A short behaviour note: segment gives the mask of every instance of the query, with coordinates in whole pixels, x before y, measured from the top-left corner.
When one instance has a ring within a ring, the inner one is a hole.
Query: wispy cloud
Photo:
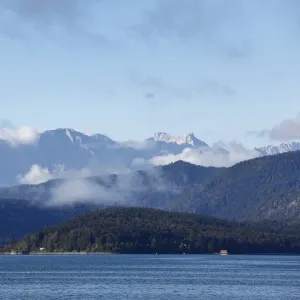
[[[55,175],[50,172],[48,168],[43,168],[36,164],[32,165],[29,171],[23,175],[19,174],[17,178],[20,183],[23,184],[38,184],[43,183],[55,178]]]
[[[199,99],[200,96],[204,96],[229,97],[236,95],[236,90],[227,84],[223,84],[214,79],[204,78],[199,79],[195,80],[191,80],[190,86],[181,87],[164,80],[160,77],[150,76],[143,76],[134,71],[131,75],[132,83],[142,89],[146,99],[150,100],[159,97],[163,98],[164,97],[173,99],[177,98],[187,100]]]
[[[57,185],[56,187],[51,189],[51,198],[47,205],[61,206],[59,205],[72,205],[76,203],[85,203],[108,204],[119,203],[124,200],[125,195],[118,192],[117,188],[110,189],[84,178],[79,179],[73,179],[64,181]]]
[[[274,140],[296,140],[300,139],[300,113],[296,118],[283,120],[280,124],[276,125],[271,129],[269,134],[271,139]]]
[[[252,137],[256,137],[260,138],[269,137],[270,131],[271,130],[265,129],[263,130],[251,130],[246,132],[246,136]]]
[[[246,134],[261,138],[262,137],[266,137],[272,140],[277,141],[286,141],[299,140],[300,138],[300,114],[298,114],[296,118],[287,119],[274,126],[270,129],[266,129],[258,131],[250,131]]]
[[[57,172],[50,172],[47,168],[43,168],[37,165],[33,165],[27,173],[19,176],[19,181],[24,184],[39,184],[52,179],[61,179],[50,185],[44,186],[33,186],[29,189],[30,197],[36,194],[35,201],[42,201],[42,204],[53,206],[68,205],[72,205],[76,203],[115,204],[125,203],[127,204],[133,204],[135,200],[133,196],[137,193],[143,193],[147,191],[162,191],[170,188],[160,168],[155,168],[148,163],[147,173],[139,171],[134,171],[124,174],[95,176],[95,173],[87,168],[82,170],[65,171]]]
[[[211,166],[216,167],[228,167],[242,161],[258,157],[258,153],[246,148],[241,144],[236,142],[232,142],[226,145],[223,142],[222,146],[223,150],[218,147],[209,148],[205,149],[201,148],[191,149],[193,148],[188,148],[184,149],[181,153],[177,154],[173,154],[157,156],[149,160],[153,165],[164,165],[172,163],[181,160],[194,164],[203,166],[207,167]]]
[[[108,204],[110,205],[115,204],[119,205],[125,203],[129,205],[135,203],[136,194],[141,193],[159,191],[164,191],[168,190],[172,192],[168,183],[162,175],[161,170],[157,168],[153,168],[148,170],[148,175],[138,172],[134,172],[124,175],[120,175],[113,180],[109,177],[99,179],[103,182],[100,183],[90,178],[86,178],[66,180],[62,182],[52,189],[51,190],[51,197],[49,205],[62,205],[66,204],[71,205],[77,203],[83,203]]]
[[[201,1],[185,0],[160,0],[158,1],[153,1],[153,7],[145,11],[141,22],[133,27],[132,30],[137,37],[148,39],[171,38],[175,38],[187,41],[194,39],[206,44],[212,50],[217,49],[229,58],[238,58],[250,55],[252,50],[251,41],[245,37],[239,36],[232,39],[245,25],[244,13],[245,11],[245,1],[238,1],[234,0],[230,1],[222,0]]]
[[[0,11],[1,15],[0,26],[0,33],[12,38],[26,38],[36,33],[40,33],[44,37],[53,39],[58,41],[58,36],[77,38],[83,39],[94,44],[109,44],[108,39],[99,33],[92,32],[87,24],[90,16],[90,10],[102,0],[21,0],[20,0],[2,0],[0,3]]]
[[[19,128],[15,128],[11,123],[6,122],[0,126],[0,140],[4,141],[8,143],[12,146],[17,146],[21,144],[32,144],[38,141],[40,134],[37,130],[28,126],[23,126]]]
[[[128,140],[130,141],[121,142],[120,144],[125,147],[132,148],[136,150],[141,150],[154,148],[155,144],[153,141],[149,140],[140,141]]]
[[[36,23],[43,26],[48,25],[53,25],[53,23],[58,23],[64,26],[68,27],[75,26],[75,25],[82,14],[81,13],[81,9],[83,8],[80,4],[81,1],[75,0],[1,0],[1,7],[13,13],[21,19]],[[90,1],[86,1],[87,5],[88,5]]]

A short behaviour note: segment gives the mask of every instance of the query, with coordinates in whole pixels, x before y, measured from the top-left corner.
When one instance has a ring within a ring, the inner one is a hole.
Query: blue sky
[[[192,132],[206,142],[239,140],[248,145],[258,145],[300,138],[300,120],[297,116],[300,109],[300,2],[296,0],[227,0],[142,0],[0,0],[0,7],[0,90],[1,108],[0,119],[8,120],[16,126],[28,125],[40,129],[68,127],[91,133],[100,132],[118,140],[143,139],[158,131],[165,131],[175,135],[180,135]]]

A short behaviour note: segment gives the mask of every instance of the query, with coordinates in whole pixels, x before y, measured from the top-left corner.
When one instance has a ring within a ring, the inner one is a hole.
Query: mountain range
[[[278,146],[271,146],[246,150],[238,145],[233,149],[227,149],[221,145],[211,146],[196,137],[193,133],[180,137],[174,137],[167,133],[160,132],[145,140],[140,142],[135,141],[117,142],[101,134],[89,135],[71,129],[62,128],[54,130],[48,130],[34,136],[27,134],[26,142],[17,140],[12,143],[7,134],[0,134],[0,186],[22,183],[35,184],[56,178],[78,177],[111,173],[123,173],[131,170],[146,169],[154,165],[162,165],[181,160],[205,166],[230,166],[242,160],[246,160],[259,156],[263,156],[298,150],[300,149],[300,143],[283,144]]]
[[[57,179],[36,185],[23,185],[0,188],[0,239],[4,241],[13,238],[19,238],[26,233],[36,231],[46,226],[52,226],[61,221],[86,212],[110,206],[127,206],[157,208],[169,211],[184,212],[213,216],[228,220],[247,221],[277,220],[275,221],[300,220],[300,150],[276,155],[261,157],[238,163],[231,167],[223,168],[203,167],[180,161],[164,166],[156,167],[141,171],[133,171],[123,174],[115,174],[69,179]]]

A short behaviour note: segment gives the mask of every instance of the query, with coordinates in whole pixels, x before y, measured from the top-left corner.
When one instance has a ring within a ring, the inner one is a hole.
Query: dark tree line
[[[185,211],[202,214],[213,215],[220,218],[240,220],[256,220],[270,219],[282,220],[300,217],[300,151],[296,151],[277,155],[258,158],[242,162],[224,170],[219,174],[208,180],[204,180],[202,184],[194,186],[174,200],[172,210]]]
[[[51,252],[70,251],[133,253],[217,253],[222,249],[226,249],[231,253],[300,253],[300,232],[298,224],[262,223],[248,223],[230,222],[206,216],[202,216],[184,213],[177,213],[145,208],[130,208],[116,207],[90,213],[77,217],[53,227],[47,228],[35,234],[26,236],[14,246],[18,250],[38,251],[42,247]]]

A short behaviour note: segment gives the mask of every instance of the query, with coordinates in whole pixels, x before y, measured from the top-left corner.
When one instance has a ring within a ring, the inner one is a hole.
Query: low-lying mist
[[[1,198],[5,197],[13,199],[25,199],[36,205],[56,207],[59,206],[71,206],[75,204],[116,205],[139,205],[137,199],[142,199],[153,193],[176,193],[177,189],[176,185],[165,176],[162,167],[152,167],[146,170],[138,171],[132,171],[123,173],[106,175],[92,175],[93,172],[86,170],[67,172],[50,176],[48,181],[37,184],[24,184],[0,189]],[[48,171],[42,168],[40,174],[44,180]],[[36,175],[39,171],[39,167],[35,165],[32,169]]]
[[[236,143],[231,143],[228,150],[219,146],[205,149],[201,148],[192,149],[188,148],[177,154],[166,154],[147,160],[141,157],[134,159],[133,163],[136,169],[142,169],[142,171],[135,171],[123,165],[114,166],[110,170],[108,165],[102,165],[98,162],[79,170],[65,169],[63,165],[50,169],[35,164],[24,174],[18,175],[18,181],[25,186],[17,186],[7,190],[7,195],[11,197],[24,198],[41,205],[51,206],[55,206],[79,204],[84,204],[88,203],[98,205],[124,205],[126,204],[143,205],[145,200],[152,196],[151,201],[155,201],[154,193],[160,193],[160,198],[175,194],[182,190],[182,188],[170,180],[163,171],[164,165],[180,161],[184,161],[189,163],[196,164],[195,168],[200,165],[207,167],[214,166],[221,167],[225,166],[228,167],[240,161],[250,159],[258,156],[258,154],[250,151],[241,145]],[[189,173],[183,174],[179,173],[183,178],[188,177]],[[186,185],[186,179],[182,179],[182,185]],[[172,170],[174,174],[179,170]]]

